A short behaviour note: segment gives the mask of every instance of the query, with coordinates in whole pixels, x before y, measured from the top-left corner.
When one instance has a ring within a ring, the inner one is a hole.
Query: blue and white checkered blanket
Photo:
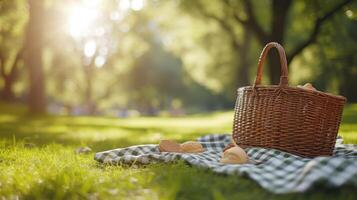
[[[274,193],[279,193],[302,192],[307,190],[317,183],[326,187],[338,187],[345,184],[349,184],[357,187],[357,149],[355,145],[347,144],[342,144],[342,137],[337,140],[333,156],[329,157],[318,157],[311,159],[301,157],[278,150],[254,147],[244,148],[252,162],[245,164],[223,164],[219,162],[224,148],[231,142],[231,135],[225,134],[216,134],[214,135],[207,135],[196,139],[205,147],[205,152],[192,154],[186,153],[182,153],[160,152],[157,145],[141,145],[122,148],[101,152],[95,154],[95,160],[104,163],[134,163],[146,164],[158,162],[170,162],[181,159],[194,166],[208,168],[218,173],[233,175],[248,176],[264,188]]]

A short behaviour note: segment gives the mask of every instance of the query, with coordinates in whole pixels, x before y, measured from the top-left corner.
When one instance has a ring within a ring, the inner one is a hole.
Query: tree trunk
[[[13,86],[16,80],[17,76],[18,69],[20,60],[22,59],[23,53],[23,49],[21,49],[17,54],[11,66],[11,68],[8,73],[6,73],[4,68],[5,66],[5,62],[3,56],[0,57],[2,57],[1,64],[1,72],[4,83],[4,87],[2,92],[1,95],[1,99],[8,102],[12,102],[15,98],[15,95],[13,90]]]
[[[269,41],[273,42],[277,42],[283,45],[284,43],[285,34],[286,30],[286,23],[290,7],[291,7],[291,0],[273,0],[272,11],[272,16],[271,33],[269,37]],[[268,57],[269,61],[268,62],[268,67],[270,82],[272,84],[276,84],[279,82],[280,78],[280,71],[279,54],[275,51],[270,51]]]
[[[86,75],[86,79],[85,96],[86,97],[85,102],[86,108],[89,115],[93,115],[94,114],[96,109],[95,107],[95,103],[93,101],[93,93],[92,95],[93,88],[92,81],[93,78],[92,73],[87,73]],[[88,67],[90,66],[86,66],[84,67]]]
[[[25,64],[28,68],[29,74],[29,89],[28,102],[30,113],[37,114],[46,112],[46,103],[44,90],[45,90],[44,76],[42,59],[43,41],[43,22],[44,16],[43,0],[29,0],[29,21],[26,38],[26,47]]]
[[[82,61],[84,69],[85,79],[86,83],[85,92],[85,103],[87,114],[91,115],[95,114],[96,110],[96,107],[93,96],[93,85],[94,77],[95,63],[95,59],[97,54],[95,52],[95,55],[93,56],[88,64],[86,64],[85,59],[87,58],[83,57],[82,60],[84,61]]]
[[[2,100],[9,102],[12,102],[14,100],[15,96],[13,90],[13,88],[14,78],[10,76],[6,76],[6,78],[4,78],[4,87],[2,93],[2,97],[1,95]]]
[[[243,86],[247,86],[250,85],[249,74],[249,65],[250,67],[249,58],[249,54],[251,43],[252,35],[250,31],[249,30],[245,30],[243,33],[243,40],[241,48],[236,49],[239,55],[238,71],[237,78],[238,76],[237,86],[238,88]]]
[[[278,52],[274,50],[270,50],[269,54],[268,55],[268,72],[270,81],[270,85],[271,84],[277,85],[279,82],[280,81],[281,67]]]

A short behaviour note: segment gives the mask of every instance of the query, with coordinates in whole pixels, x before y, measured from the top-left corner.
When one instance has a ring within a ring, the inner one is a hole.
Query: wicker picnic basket
[[[282,46],[274,41],[266,45],[263,50],[259,59],[257,75],[253,86],[242,87],[238,89],[237,94],[233,127],[233,139],[238,145],[245,146],[252,146],[278,149],[305,157],[328,156],[332,155],[346,98],[318,91],[304,89],[299,87],[293,87],[288,85],[288,70],[285,52]],[[280,57],[281,71],[280,81],[279,85],[261,85],[262,71],[263,63],[269,50],[274,47],[277,49]]]

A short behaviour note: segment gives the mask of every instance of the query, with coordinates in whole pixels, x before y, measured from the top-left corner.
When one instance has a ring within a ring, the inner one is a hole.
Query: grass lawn
[[[156,143],[161,139],[166,138],[174,139],[178,141],[192,140],[199,136],[209,133],[217,133],[230,132],[233,112],[221,112],[178,118],[139,118],[121,119],[101,117],[62,117],[46,116],[34,118],[27,117],[25,109],[14,105],[0,105],[0,199],[31,199],[35,198],[40,199],[357,199],[357,189],[347,186],[337,189],[324,189],[317,186],[309,192],[302,194],[274,195],[262,189],[254,182],[244,177],[218,175],[206,170],[189,167],[181,162],[169,164],[157,164],[146,166],[116,166],[102,165],[93,160],[94,152],[137,144]],[[340,129],[340,133],[344,138],[346,143],[357,143],[357,105],[350,105],[345,108],[343,122]],[[95,151],[88,155],[78,155],[73,152],[79,146],[89,146]],[[34,147],[28,146],[30,142]]]

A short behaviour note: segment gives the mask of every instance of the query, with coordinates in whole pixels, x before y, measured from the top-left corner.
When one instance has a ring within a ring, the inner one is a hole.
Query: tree
[[[19,72],[19,68],[22,66],[23,50],[23,38],[24,28],[27,21],[27,14],[23,12],[26,6],[22,1],[17,0],[13,1],[0,1],[0,27],[1,25],[0,34],[0,80],[2,80],[2,88],[0,93],[0,97],[2,100],[10,102],[14,100],[15,96],[13,86],[17,78]]]
[[[29,20],[26,34],[25,49],[25,65],[28,69],[29,77],[29,88],[28,103],[30,112],[35,114],[44,113],[46,110],[45,87],[45,84],[42,58],[44,29],[43,25],[44,21],[44,6],[42,0],[29,0]]]
[[[286,42],[286,32],[289,27],[287,23],[293,2],[292,0],[271,0],[270,3],[269,15],[264,17],[272,19],[268,25],[269,26],[263,26],[257,16],[256,6],[253,1],[249,0],[235,1],[237,0],[223,0],[218,7],[222,9],[222,11],[217,13],[217,9],[211,7],[201,1],[181,1],[185,4],[184,8],[190,12],[200,12],[202,16],[208,19],[213,20],[220,25],[222,29],[230,35],[237,55],[245,56],[243,52],[245,51],[244,45],[241,44],[247,40],[241,39],[239,41],[239,35],[237,34],[236,27],[241,26],[252,33],[260,44],[262,46],[269,42],[274,41],[278,42],[285,46]],[[307,47],[316,42],[322,26],[346,5],[352,2],[352,0],[344,0],[337,3],[324,11],[323,13],[315,12],[319,14],[313,19],[314,22],[313,27],[308,36],[293,47],[291,51],[287,52],[288,64]],[[269,62],[268,68],[270,81],[275,83],[279,82],[280,72],[279,65],[276,52],[268,54]],[[325,1],[314,1],[313,10],[324,8],[329,6],[324,6]],[[246,59],[241,57],[240,57],[240,59]],[[292,21],[295,19],[289,19]]]
[[[19,63],[22,59],[23,53],[23,49],[22,49],[16,54],[15,58],[10,65],[10,69],[6,73],[6,58],[1,52],[0,55],[0,74],[2,78],[4,81],[4,85],[3,90],[1,94],[1,98],[2,100],[10,102],[14,100],[15,96],[13,89],[13,86],[15,82],[18,73]]]
[[[153,114],[154,110],[161,109],[167,109],[173,99],[182,97],[183,89],[183,83],[182,76],[183,74],[180,60],[164,50],[160,39],[154,37],[146,39],[150,47],[144,54],[137,58],[127,76],[128,76],[127,82],[128,92],[131,96],[132,104],[135,103],[139,110],[144,113]]]
[[[357,59],[355,55],[357,49],[357,45],[350,45],[357,43],[357,18],[350,14],[353,10],[353,6],[346,11],[346,15],[344,15],[337,17],[322,30],[322,34],[320,40],[321,45],[315,45],[312,49],[312,53],[316,63],[314,66],[316,66],[312,73],[315,77],[315,80],[313,84],[323,91],[330,91],[334,93],[338,93],[346,97],[349,102],[357,102],[357,95],[355,87],[357,84]]]

